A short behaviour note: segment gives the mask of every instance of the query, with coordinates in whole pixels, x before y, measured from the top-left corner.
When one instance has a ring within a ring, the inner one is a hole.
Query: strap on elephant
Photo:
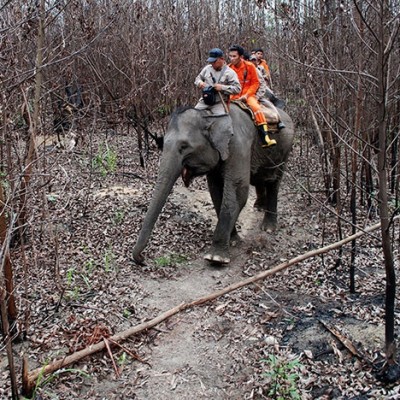
[[[253,110],[244,102],[239,100],[233,100],[231,103],[235,104],[248,113],[251,117],[256,126],[256,122],[255,117]],[[268,131],[271,132],[278,132],[278,125],[276,122],[272,122],[268,120],[268,114],[263,110],[265,116],[268,124]],[[263,105],[261,109],[264,109]]]

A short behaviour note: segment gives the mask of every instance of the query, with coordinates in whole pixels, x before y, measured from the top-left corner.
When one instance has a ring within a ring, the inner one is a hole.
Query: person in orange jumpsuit
[[[256,67],[250,62],[243,60],[244,48],[238,45],[234,45],[229,48],[230,67],[234,70],[238,76],[242,88],[240,94],[231,95],[231,100],[240,100],[246,103],[251,108],[254,113],[257,126],[263,141],[263,147],[267,147],[276,145],[276,140],[269,138],[267,122],[261,108],[261,106],[257,98],[256,93],[260,85],[260,83],[256,69]]]
[[[270,69],[265,59],[264,58],[264,53],[263,49],[259,48],[252,50],[252,54],[254,54],[257,58],[257,63],[258,67],[264,70],[263,73],[264,78],[266,82],[269,87],[272,87],[272,83]]]

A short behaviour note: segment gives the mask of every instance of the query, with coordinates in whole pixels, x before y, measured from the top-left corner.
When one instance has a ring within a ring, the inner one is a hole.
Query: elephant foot
[[[266,211],[266,207],[260,199],[258,199],[254,202],[253,207],[259,211]]]
[[[233,246],[234,246],[241,242],[242,240],[237,231],[236,228],[232,231],[230,239],[230,245]]]
[[[276,231],[277,229],[277,223],[271,222],[263,222],[261,225],[261,230],[262,230],[268,233],[272,233]]]
[[[260,229],[269,233],[277,230],[277,214],[276,212],[268,211],[269,212],[265,212],[263,220]]]
[[[144,259],[145,260],[144,256],[140,253],[135,253],[134,251],[133,256],[133,261],[138,265],[145,265]]]
[[[212,263],[221,265],[230,263],[230,259],[229,257],[225,257],[218,255],[212,255],[211,253],[207,253],[204,257],[204,259]]]

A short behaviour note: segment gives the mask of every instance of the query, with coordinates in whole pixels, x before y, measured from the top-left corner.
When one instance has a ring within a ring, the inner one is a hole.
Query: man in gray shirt
[[[207,87],[212,87],[216,90],[215,104],[211,105],[205,103],[202,96],[195,107],[195,109],[208,110],[214,115],[223,115],[227,113],[226,105],[229,105],[229,96],[232,94],[238,94],[241,90],[241,86],[237,74],[226,64],[222,50],[218,48],[214,48],[209,51],[209,56],[207,60],[208,65],[204,67],[195,80],[195,84],[199,89],[203,89]]]
[[[212,119],[210,141],[220,154],[222,162],[229,157],[229,143],[233,133],[232,121],[229,112],[229,99],[231,94],[236,94],[241,92],[241,86],[237,74],[226,64],[222,50],[218,48],[214,48],[209,51],[209,56],[207,60],[208,65],[203,68],[195,80],[195,86],[202,90],[202,95],[195,107],[200,111],[204,111],[205,117]],[[204,89],[212,87],[214,90],[205,102]]]

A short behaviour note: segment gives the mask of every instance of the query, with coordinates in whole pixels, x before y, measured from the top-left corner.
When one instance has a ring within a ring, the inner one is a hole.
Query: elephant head
[[[193,178],[204,175],[215,168],[222,160],[227,158],[230,137],[225,134],[220,134],[221,123],[230,125],[230,119],[224,122],[220,117],[209,117],[204,111],[200,111],[193,108],[182,108],[172,114],[164,140],[163,151],[160,162],[159,172],[153,195],[138,238],[133,250],[133,256],[136,262],[143,263],[141,253],[148,241],[155,223],[174,185],[180,174],[187,188]]]
[[[143,263],[144,259],[141,253],[147,244],[156,221],[177,179],[181,175],[186,186],[197,176],[206,175],[210,194],[219,220],[214,233],[211,247],[204,258],[212,263],[225,264],[230,262],[229,249],[231,237],[236,235],[235,224],[240,212],[247,201],[250,180],[256,187],[259,198],[257,206],[265,211],[262,227],[265,231],[276,224],[276,206],[278,189],[284,166],[290,151],[293,139],[293,125],[289,117],[281,110],[281,116],[286,126],[276,137],[278,144],[273,148],[263,149],[258,141],[257,130],[250,116],[238,107],[232,104],[229,118],[206,117],[203,111],[189,108],[176,111],[171,117],[165,137],[158,177],[152,198],[136,243],[133,249],[133,258],[138,263]]]

